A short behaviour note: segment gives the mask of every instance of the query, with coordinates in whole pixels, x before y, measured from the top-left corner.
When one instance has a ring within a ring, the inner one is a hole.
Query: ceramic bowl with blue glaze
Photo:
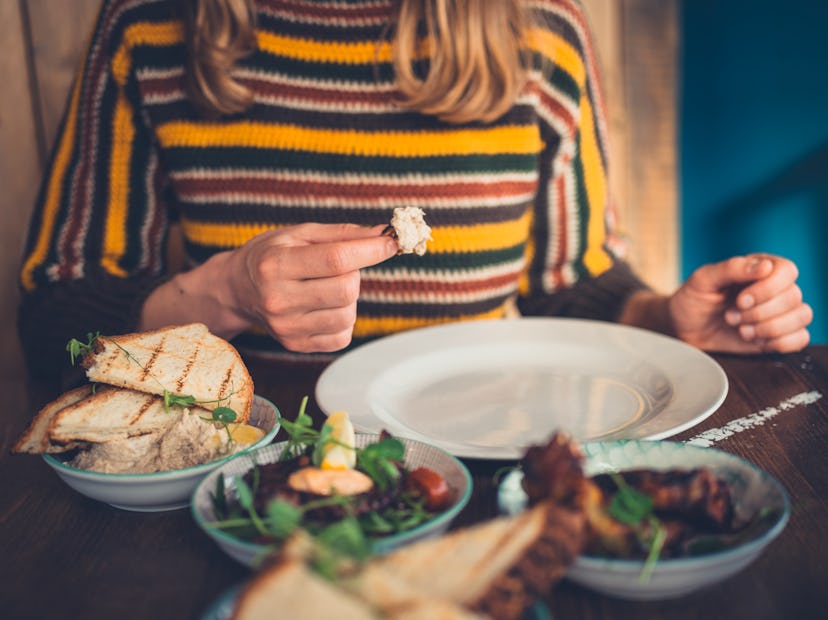
[[[587,443],[582,446],[585,474],[591,476],[603,473],[637,469],[667,470],[706,467],[729,485],[736,515],[741,521],[752,521],[762,515],[760,527],[751,528],[751,535],[732,546],[691,556],[658,560],[648,579],[641,579],[645,561],[580,555],[567,573],[567,579],[602,593],[624,599],[647,600],[675,598],[721,582],[744,569],[761,555],[768,545],[782,533],[790,514],[790,500],[784,488],[773,476],[745,459],[720,450],[667,441],[629,440]],[[526,498],[521,485],[522,474],[516,469],[505,477],[499,488],[498,501],[502,513],[513,514],[526,508]]]

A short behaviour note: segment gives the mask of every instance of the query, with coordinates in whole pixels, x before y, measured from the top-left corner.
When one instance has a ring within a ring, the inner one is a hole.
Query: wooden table
[[[195,525],[188,510],[159,513],[130,513],[88,499],[69,489],[38,456],[8,454],[33,411],[53,395],[39,385],[22,386],[5,378],[1,384],[6,403],[0,422],[3,449],[0,458],[0,617],[12,619],[198,619],[220,595],[249,576],[249,571],[223,554]],[[828,346],[814,346],[796,355],[751,357],[715,356],[727,373],[731,387],[723,406],[702,424],[674,438],[685,441],[706,432],[714,447],[748,458],[778,478],[791,494],[792,515],[784,532],[751,567],[722,584],[677,600],[662,602],[627,602],[603,596],[563,581],[548,599],[555,618],[602,619],[798,619],[828,617]],[[294,416],[303,395],[311,395],[321,366],[308,365],[286,368],[250,361],[258,392],[274,401],[288,418]],[[473,499],[458,519],[457,526],[495,514],[491,475],[503,462],[469,461],[476,482]]]

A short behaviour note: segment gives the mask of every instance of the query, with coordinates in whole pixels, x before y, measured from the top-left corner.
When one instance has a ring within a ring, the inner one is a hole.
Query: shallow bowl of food
[[[567,578],[583,586],[610,596],[633,600],[652,600],[676,598],[721,582],[744,569],[760,556],[769,544],[781,534],[790,516],[790,500],[783,486],[770,474],[746,460],[723,451],[670,441],[630,440],[586,443],[582,446],[584,474],[588,476],[641,469],[659,471],[707,468],[728,487],[736,520],[744,526],[732,534],[699,537],[682,557],[657,558],[651,567],[645,567],[646,560],[596,556],[581,554],[567,572]],[[498,502],[501,512],[512,514],[525,508],[527,500],[522,487],[522,473],[514,469],[499,486]]]
[[[255,396],[252,404],[249,424],[264,431],[264,437],[233,454],[202,464],[186,468],[150,473],[104,473],[77,468],[69,464],[68,459],[59,455],[42,455],[45,461],[69,487],[88,497],[122,509],[147,512],[162,511],[184,508],[189,505],[193,491],[204,476],[240,454],[263,447],[272,442],[280,428],[280,414],[275,405],[265,398]]]
[[[273,542],[266,542],[246,540],[217,527],[215,498],[219,481],[227,502],[238,497],[236,481],[256,467],[278,462],[287,446],[287,442],[281,442],[239,455],[213,471],[200,482],[192,495],[191,510],[197,524],[225,553],[242,564],[255,569],[276,546]],[[471,474],[462,462],[444,450],[422,442],[405,438],[396,438],[404,445],[403,467],[408,471],[420,468],[427,468],[443,478],[452,492],[451,504],[414,528],[393,534],[370,538],[371,551],[376,554],[383,554],[421,539],[437,536],[446,531],[454,519],[468,503],[472,489]],[[380,434],[356,433],[354,446],[359,450],[380,440]]]

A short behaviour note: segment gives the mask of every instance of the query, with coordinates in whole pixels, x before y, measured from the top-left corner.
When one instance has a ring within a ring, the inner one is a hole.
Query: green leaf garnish
[[[66,349],[70,356],[70,362],[74,367],[76,359],[83,357],[91,350],[96,339],[100,337],[100,332],[93,333],[89,332],[87,335],[87,341],[83,342],[77,339],[73,338],[69,340],[66,346]]]
[[[611,501],[608,509],[611,516],[618,521],[627,525],[636,525],[652,514],[653,502],[651,498],[626,484],[622,477],[616,473],[610,475],[618,488]]]
[[[610,473],[611,477],[618,489],[611,499],[608,509],[610,516],[624,524],[637,527],[640,539],[648,551],[639,579],[641,583],[646,583],[649,579],[661,554],[666,538],[666,530],[663,524],[653,512],[653,502],[652,498],[629,486],[619,473]],[[649,538],[641,532],[648,526],[651,533]]]

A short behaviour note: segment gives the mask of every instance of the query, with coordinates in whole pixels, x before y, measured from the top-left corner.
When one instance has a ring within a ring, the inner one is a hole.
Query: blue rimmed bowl
[[[208,474],[237,456],[270,444],[280,429],[280,414],[275,405],[265,398],[255,396],[252,404],[249,423],[262,429],[265,433],[263,438],[247,447],[241,452],[204,464],[187,468],[161,472],[138,474],[121,474],[94,472],[73,467],[57,456],[43,455],[45,461],[67,485],[83,495],[122,509],[147,512],[164,511],[188,507],[193,492],[200,481]]]
[[[630,440],[586,443],[582,447],[585,456],[584,471],[589,476],[609,472],[643,468],[656,470],[706,468],[728,483],[737,517],[748,522],[761,514],[768,515],[761,520],[761,527],[751,528],[751,535],[733,546],[692,556],[658,560],[649,579],[641,579],[644,561],[580,555],[567,573],[567,578],[586,587],[614,597],[636,600],[651,600],[675,598],[721,582],[741,571],[759,557],[770,543],[781,534],[790,516],[790,500],[783,486],[771,475],[747,460],[723,451],[676,442],[662,441]],[[501,512],[513,514],[525,508],[526,498],[521,486],[521,473],[516,470],[505,477],[499,488],[498,501]]]
[[[228,499],[235,496],[235,481],[255,466],[277,462],[286,446],[287,442],[281,442],[239,455],[212,472],[202,480],[192,495],[191,510],[197,525],[228,555],[246,566],[255,568],[266,555],[273,550],[271,546],[242,540],[213,526],[216,520],[212,497],[215,492],[219,475],[224,477],[224,488]],[[446,531],[454,519],[468,503],[472,489],[472,480],[469,470],[460,460],[440,448],[418,441],[405,438],[398,438],[405,446],[404,465],[410,470],[420,467],[430,468],[442,476],[455,491],[456,499],[453,505],[425,523],[413,529],[390,536],[374,539],[372,543],[373,551],[378,554],[383,554],[421,539],[437,536]],[[379,440],[380,434],[356,433],[356,448],[362,448]]]

